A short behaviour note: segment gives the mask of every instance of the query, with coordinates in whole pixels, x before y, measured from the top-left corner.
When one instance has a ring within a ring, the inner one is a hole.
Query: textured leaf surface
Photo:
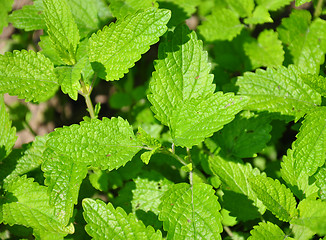
[[[78,92],[81,88],[80,82],[79,81],[81,78],[81,71],[82,69],[76,65],[72,67],[68,66],[56,67],[55,71],[57,75],[58,81],[61,87],[62,91],[64,93],[69,95],[73,100],[77,100],[78,96]]]
[[[293,11],[289,18],[284,18],[281,25],[277,30],[283,43],[287,45],[293,57],[294,64],[302,68],[304,72],[311,73],[319,73],[319,67],[324,61],[324,55],[326,51],[325,46],[326,38],[326,22],[323,20],[317,19],[311,23],[311,14],[307,11]]]
[[[213,136],[212,140],[218,144],[223,150],[227,154],[231,154],[236,157],[243,158],[249,158],[263,149],[271,138],[270,133],[273,127],[269,124],[271,120],[268,116],[264,115],[256,115],[252,113],[248,112],[244,112],[236,116],[235,120],[223,127],[221,131]]]
[[[282,221],[289,222],[293,218],[297,216],[296,201],[291,191],[278,181],[271,178],[264,176],[260,175],[250,178],[249,179],[250,185],[256,194],[259,200],[261,200],[266,207],[278,218]]]
[[[48,58],[49,58],[54,65],[66,65],[66,64],[61,58],[58,53],[53,46],[52,41],[51,41],[49,36],[47,35],[41,35],[40,38],[40,42],[38,43],[42,50],[41,53]]]
[[[219,212],[220,206],[214,193],[215,192],[210,185],[202,184],[195,184],[191,186],[185,183],[180,183],[173,186],[163,195],[161,204],[159,208],[160,211],[159,218],[163,223],[164,230],[168,231],[167,239],[221,239],[220,233],[223,232],[221,222],[222,218]]]
[[[207,41],[212,42],[218,40],[226,40],[230,41],[240,33],[244,25],[240,23],[237,13],[229,9],[223,8],[214,8],[211,15],[207,16],[205,21],[198,27],[199,31],[204,37]]]
[[[263,6],[267,9],[273,11],[280,9],[280,8],[290,4],[290,2],[293,0],[256,0],[257,4]]]
[[[251,235],[248,239],[249,240],[267,240],[271,239],[276,240],[280,240],[289,239],[285,233],[276,225],[270,222],[260,222],[258,226],[254,226],[254,229],[250,231]]]
[[[263,66],[268,67],[276,67],[281,66],[284,60],[284,53],[282,43],[278,38],[278,34],[272,30],[265,30],[259,34],[257,42],[245,43],[244,48],[245,52],[249,57],[254,68]]]
[[[322,200],[326,200],[326,180],[325,182],[326,176],[326,168],[324,167],[320,169],[319,170],[315,176],[314,174],[316,181],[316,185],[318,186],[319,190],[318,192],[320,197]]]
[[[14,0],[0,0],[0,6],[1,4],[0,13],[0,35],[2,32],[4,27],[6,27],[8,23],[7,19],[8,17],[8,13],[12,10],[12,6],[14,2]]]
[[[63,223],[67,223],[72,214],[73,206],[77,200],[80,185],[87,173],[87,167],[89,166],[112,170],[126,164],[142,147],[135,137],[131,126],[126,121],[121,118],[114,118],[110,119],[105,118],[101,121],[96,119],[89,122],[83,122],[79,125],[73,125],[61,128],[50,134],[46,144],[47,148],[44,154],[45,160],[42,166],[46,179],[45,183],[49,186],[50,198],[51,202],[55,207],[55,212]]]
[[[91,62],[95,62],[94,68],[98,68],[103,71],[99,72],[99,76],[107,80],[119,80],[126,72],[127,74],[129,68],[133,67],[135,62],[141,58],[141,54],[147,52],[150,46],[158,41],[160,36],[163,35],[166,30],[166,24],[170,17],[170,12],[167,10],[160,10],[152,8],[147,10],[130,15],[123,20],[119,20],[115,23],[111,23],[109,27],[105,27],[96,34],[93,34],[89,41],[89,58]]]
[[[0,130],[1,128],[0,135],[0,161],[8,155],[11,151],[15,143],[17,138],[16,135],[16,128],[12,127],[11,122],[9,118],[9,114],[7,113],[4,101],[3,95],[0,94]]]
[[[298,219],[293,219],[290,224],[294,224],[307,227],[308,228],[314,232],[321,235],[325,235],[326,233],[326,224],[325,220],[326,216],[326,202],[324,202],[320,200],[313,200],[305,199],[299,203],[298,208],[300,214]]]
[[[260,174],[258,169],[253,169],[250,164],[244,164],[241,162],[234,159],[225,159],[220,156],[209,157],[209,166],[211,170],[215,175],[219,177],[223,184],[223,189],[228,190],[234,192],[229,194],[229,196],[233,196],[238,198],[236,205],[241,206],[242,211],[236,211],[232,205],[226,205],[225,207],[229,208],[230,211],[234,211],[237,218],[244,221],[257,218],[264,213],[266,208],[262,203],[257,197],[255,193],[252,189],[249,183],[248,178],[252,176],[256,176]],[[243,208],[244,204],[248,208]],[[241,201],[241,204],[238,203]],[[227,202],[224,204],[228,204]]]
[[[320,95],[304,82],[299,76],[303,73],[296,67],[291,64],[288,68],[280,67],[276,70],[269,68],[266,70],[258,70],[254,73],[249,72],[244,74],[244,76],[238,78],[236,85],[240,87],[238,93],[241,95],[249,96],[250,100],[246,107],[247,109],[252,110],[275,112],[280,112],[281,114],[294,116],[298,119],[301,117],[312,108],[321,103]]]
[[[16,28],[23,29],[26,31],[31,31],[35,30],[44,29],[46,28],[46,26],[43,15],[39,12],[43,10],[43,6],[42,1],[34,1],[34,5],[24,5],[22,9],[16,10],[10,15],[9,16],[9,20]]]
[[[18,224],[33,228],[34,232],[41,233],[41,232],[45,233],[60,234],[62,240],[65,235],[75,232],[72,224],[66,227],[59,222],[54,214],[54,209],[49,206],[49,198],[47,194],[47,188],[38,184],[33,182],[33,179],[23,176],[10,183],[7,189],[7,193],[2,200],[0,209],[2,210],[4,224]]]
[[[109,0],[110,4],[109,6],[113,16],[117,18],[117,19],[121,19],[125,17],[129,14],[133,14],[137,12],[137,11],[141,9],[145,9],[153,7],[157,7],[158,5],[155,0],[145,0],[141,1],[135,0]]]
[[[76,60],[75,57],[77,46],[79,42],[79,32],[77,26],[75,22],[68,3],[67,0],[43,0],[44,8],[44,18],[47,26],[48,32],[53,45],[59,55],[66,64],[71,65],[75,64]]]
[[[114,208],[111,203],[106,204],[100,200],[84,199],[83,201],[84,217],[87,223],[86,228],[87,233],[91,236],[96,240],[108,239],[117,240],[134,240],[138,239],[140,240],[147,239],[149,240],[162,239],[162,235],[160,231],[155,232],[155,231],[150,225],[146,228],[144,224],[140,221],[136,219],[135,215],[131,214],[127,215],[123,209],[119,207],[115,209]]]
[[[210,73],[210,65],[207,61],[207,52],[202,50],[202,42],[197,40],[195,32],[190,32],[186,26],[182,25],[176,28],[174,34],[170,32],[165,42],[160,45],[159,50],[159,59],[154,66],[156,70],[153,74],[153,79],[150,84],[151,93],[147,96],[153,106],[153,110],[157,118],[164,124],[170,127],[171,132],[175,145],[191,147],[199,143],[209,136],[223,127],[223,125],[233,120],[235,114],[242,109],[247,99],[236,97],[232,94],[222,94],[222,92],[213,94],[215,87],[212,83],[213,77]]]
[[[0,93],[8,93],[11,95],[18,95],[19,98],[25,98],[25,101],[30,101],[41,102],[47,100],[54,95],[58,87],[57,79],[55,74],[53,65],[50,60],[45,57],[41,54],[30,51],[21,50],[23,51],[15,51],[12,53],[8,52],[4,55],[0,55]]]
[[[320,75],[314,74],[306,74],[301,76],[305,83],[309,85],[309,86],[320,94],[325,97],[326,95],[326,78]]]

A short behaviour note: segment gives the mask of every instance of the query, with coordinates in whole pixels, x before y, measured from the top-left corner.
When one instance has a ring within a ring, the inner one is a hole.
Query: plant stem
[[[37,135],[38,134],[34,131],[26,120],[23,121],[23,126],[29,130],[33,135],[35,138]]]
[[[84,96],[89,113],[91,118],[93,119],[95,118],[95,114],[93,105],[91,100],[90,95],[92,89],[90,88],[88,89],[85,84],[83,80],[81,78],[80,82],[82,87],[82,95]]]
[[[227,234],[232,238],[233,236],[233,234],[229,227],[225,226],[223,226],[224,229]]]
[[[323,3],[323,0],[318,0],[314,13],[314,18],[317,18],[321,15]]]
[[[180,157],[174,153],[165,148],[163,148],[160,152],[168,155],[174,158],[178,161],[183,165],[185,166],[189,163],[187,163]]]

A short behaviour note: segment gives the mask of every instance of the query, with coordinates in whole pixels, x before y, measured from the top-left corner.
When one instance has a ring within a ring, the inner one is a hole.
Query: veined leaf
[[[287,5],[289,5],[292,0],[256,0],[257,4],[264,7],[269,10],[271,11],[275,11]]]
[[[115,23],[111,23],[109,27],[104,27],[103,30],[100,30],[89,39],[89,58],[95,68],[102,71],[99,72],[99,76],[107,80],[119,80],[126,72],[127,74],[129,68],[133,67],[135,62],[138,61],[143,53],[147,52],[150,46],[158,41],[160,36],[163,35],[167,28],[166,25],[170,17],[170,13],[168,10],[156,9],[152,8],[127,16],[124,20],[119,20]]]
[[[241,201],[240,205],[238,201],[237,206],[241,206],[242,211],[237,211],[237,219],[245,221],[257,218],[265,212],[266,208],[262,203],[257,197],[255,193],[252,189],[249,183],[248,178],[252,176],[256,176],[260,174],[259,169],[253,169],[249,163],[245,164],[238,160],[234,159],[225,159],[220,156],[209,157],[209,166],[212,171],[215,175],[219,177],[223,184],[223,190],[233,191],[228,195],[233,195],[239,199],[236,200]],[[228,211],[236,211],[233,206],[226,202],[224,208],[229,208]],[[247,206],[244,210],[242,206]]]
[[[109,7],[112,13],[112,15],[118,19],[122,19],[125,17],[129,14],[133,14],[137,12],[137,11],[141,9],[145,9],[153,7],[158,7],[158,5],[155,0],[144,0],[140,1],[136,0],[109,0],[110,4]]]
[[[278,240],[290,239],[292,238],[288,238],[284,232],[276,225],[270,222],[260,222],[258,226],[254,226],[254,229],[250,231],[251,235],[248,239],[249,240],[271,240],[269,239]]]
[[[296,201],[291,191],[278,181],[271,178],[264,176],[260,175],[253,177],[249,178],[250,185],[256,194],[259,200],[261,200],[266,207],[278,218],[282,221],[290,222],[289,221],[297,216]]]
[[[278,33],[279,31],[280,38],[284,44],[287,44],[293,58],[294,64],[302,68],[304,72],[309,73],[319,73],[320,65],[324,63],[324,55],[326,51],[325,47],[326,41],[325,37],[326,33],[326,21],[320,19],[316,19],[311,24],[311,14],[307,11],[302,10],[300,11],[293,11],[289,18],[284,18],[281,25],[277,29]]]
[[[249,57],[254,68],[263,66],[268,67],[276,67],[281,66],[284,60],[284,53],[282,43],[278,38],[278,34],[272,30],[265,30],[258,35],[258,41],[247,43],[244,44],[244,49],[246,53]]]
[[[320,75],[314,74],[303,74],[301,76],[305,83],[309,85],[309,86],[320,94],[325,97],[326,95],[326,78]]]
[[[304,4],[305,3],[312,1],[310,0],[296,0],[295,2],[295,6],[298,7]]]
[[[247,100],[246,98],[236,97],[232,94],[213,93],[216,85],[212,84],[213,76],[209,74],[210,66],[207,61],[207,52],[203,51],[202,46],[202,42],[197,40],[195,32],[190,32],[186,26],[182,25],[175,29],[174,34],[170,32],[167,37],[166,41],[159,46],[159,59],[154,66],[156,70],[153,74],[153,79],[150,83],[150,93],[147,97],[153,106],[152,110],[163,124],[169,126],[175,145],[191,147],[199,143],[220,129],[227,123],[233,120],[234,116],[242,109]]]
[[[229,9],[217,7],[213,9],[213,10],[211,15],[207,16],[205,21],[198,27],[200,34],[202,34],[206,40],[206,41],[211,42],[218,40],[226,40],[230,41],[240,33],[244,25],[240,23],[238,15],[233,11]]]
[[[163,221],[164,230],[168,231],[167,239],[221,239],[220,233],[223,231],[221,223],[222,218],[219,212],[220,206],[214,193],[214,191],[210,185],[202,184],[195,184],[192,186],[185,183],[180,183],[172,186],[162,197],[162,202],[159,208],[160,212],[159,216],[159,220]]]
[[[156,231],[150,226],[147,227],[132,214],[127,215],[123,209],[119,207],[115,209],[110,202],[106,205],[103,201],[97,200],[97,201],[90,199],[84,199],[83,201],[84,217],[87,223],[86,228],[87,233],[91,236],[96,240],[108,239],[117,240],[135,240],[137,239],[141,240],[146,239],[151,240],[162,239],[162,235],[160,231]]]
[[[293,224],[307,227],[308,228],[314,232],[321,235],[325,235],[326,233],[326,224],[325,220],[326,216],[326,202],[324,202],[320,200],[316,200],[304,199],[299,203],[298,207],[299,213],[299,217],[291,221],[291,224]]]
[[[252,110],[275,112],[280,112],[281,114],[293,116],[297,119],[301,118],[305,113],[309,111],[317,105],[320,105],[321,101],[320,95],[304,82],[300,76],[302,73],[300,69],[292,65],[291,64],[288,68],[280,67],[276,70],[268,67],[266,71],[259,69],[254,73],[248,72],[244,74],[244,76],[238,78],[236,85],[240,87],[238,93],[241,95],[249,96],[250,100],[246,107],[247,109]]]
[[[75,232],[72,224],[68,226],[62,225],[57,219],[54,213],[54,209],[49,206],[49,198],[47,194],[47,188],[38,184],[33,182],[33,179],[23,176],[10,183],[7,189],[7,193],[1,201],[0,208],[3,218],[3,222],[10,225],[17,224],[33,228],[35,235],[56,235],[61,237],[56,239],[62,239],[66,234]]]
[[[0,161],[8,155],[11,151],[15,143],[17,138],[16,135],[16,128],[11,126],[11,122],[9,118],[9,114],[7,113],[4,101],[3,95],[1,93],[0,96],[0,130],[1,128],[0,135]]]
[[[6,27],[8,23],[7,19],[8,17],[8,13],[12,10],[12,6],[14,2],[14,0],[0,0],[0,6],[1,4],[0,13],[0,35],[2,32],[4,27]]]
[[[76,62],[76,56],[75,56],[78,43],[79,43],[79,32],[77,26],[75,22],[68,3],[67,0],[43,0],[44,10],[44,18],[47,26],[48,32],[53,45],[59,55],[66,64],[70,65],[74,65]]]
[[[111,170],[122,166],[132,159],[132,158],[142,147],[134,135],[132,128],[127,122],[121,118],[114,118],[110,119],[104,118],[102,121],[95,119],[89,122],[81,122],[80,125],[73,125],[61,128],[50,134],[46,146],[47,148],[44,154],[45,161],[42,165],[42,169],[44,170],[46,179],[45,183],[49,186],[50,196],[50,201],[55,207],[55,213],[59,215],[60,219],[63,223],[67,223],[72,214],[73,206],[77,200],[79,187],[83,179],[86,175],[88,166]]]
[[[61,58],[56,50],[53,46],[52,41],[51,41],[49,36],[47,35],[41,35],[40,38],[40,42],[38,43],[41,49],[42,49],[40,53],[42,53],[45,57],[49,58],[54,65],[66,65],[64,61]]]
[[[53,65],[50,60],[45,57],[41,54],[30,51],[21,50],[23,51],[15,51],[12,53],[8,52],[4,55],[0,55],[0,93],[8,93],[11,95],[18,95],[19,98],[25,98],[25,101],[30,101],[41,102],[47,100],[54,95],[58,87],[58,82],[55,74]]]
[[[326,181],[325,183],[326,175],[326,168],[324,167],[322,168],[319,169],[319,170],[314,176],[316,180],[316,185],[318,186],[319,190],[318,192],[320,197],[322,200],[326,200]]]

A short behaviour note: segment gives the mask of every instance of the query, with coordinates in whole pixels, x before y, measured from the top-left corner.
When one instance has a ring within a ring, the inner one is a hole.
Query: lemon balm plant
[[[57,128],[51,133],[36,137],[34,141],[18,149],[13,149],[16,139],[16,130],[13,126],[2,95],[0,99],[0,136],[1,184],[0,215],[2,239],[26,238],[47,239],[261,239],[317,239],[326,235],[325,171],[326,143],[324,95],[326,91],[324,72],[324,61],[326,50],[326,22],[320,17],[323,13],[323,1],[314,1],[306,5],[314,14],[305,9],[297,10],[290,6],[291,1],[269,0],[204,0],[189,1],[175,0],[142,1],[120,0],[35,0],[33,4],[11,12],[12,1],[5,1],[1,16],[4,25],[9,22],[19,29],[30,31],[44,29],[40,42],[41,52],[17,50],[0,55],[0,94],[8,93],[36,103],[47,101],[55,95],[59,88],[74,101],[79,95],[84,98],[90,116],[78,123]],[[142,90],[146,90],[147,100],[141,111],[136,110],[137,104],[129,108],[134,112],[124,119],[118,111],[117,116],[99,118],[100,105],[93,106],[90,96],[98,81],[119,81],[129,72],[151,47],[154,52],[157,42],[159,46],[152,76]],[[295,121],[298,132],[295,141],[287,140],[288,149],[283,150],[285,129]],[[200,21],[196,31],[191,31],[184,21],[194,15]],[[297,1],[291,5],[300,6],[308,1]]]

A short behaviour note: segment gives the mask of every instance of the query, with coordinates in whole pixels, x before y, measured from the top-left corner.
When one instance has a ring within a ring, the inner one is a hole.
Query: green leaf
[[[49,36],[47,35],[41,35],[40,38],[40,42],[38,43],[41,49],[41,53],[48,58],[49,58],[54,65],[66,65],[57,52],[53,46],[52,41],[51,41]]]
[[[264,213],[266,208],[262,203],[257,197],[255,193],[252,189],[249,183],[248,178],[252,176],[256,176],[260,174],[259,169],[253,169],[249,163],[245,164],[238,160],[234,159],[226,159],[219,156],[209,157],[209,166],[212,171],[215,175],[219,177],[223,184],[223,191],[229,191],[227,196],[232,196],[237,198],[237,201],[232,200],[228,202],[223,202],[227,205],[223,207],[228,209],[229,211],[236,212],[231,215],[235,215],[239,220],[245,221],[258,218],[262,214]],[[240,210],[239,210],[230,204],[234,202]],[[243,206],[247,206],[244,209]]]
[[[87,223],[86,228],[86,232],[92,237],[96,240],[109,239],[116,240],[120,239],[131,240],[137,239],[141,240],[146,239],[151,240],[158,239],[162,239],[162,235],[160,231],[155,232],[155,231],[150,225],[146,228],[144,224],[140,221],[136,219],[135,215],[131,214],[127,215],[123,209],[119,207],[115,209],[114,208],[111,203],[106,204],[100,200],[84,199],[83,201],[84,217]]]
[[[300,69],[292,65],[287,68],[280,66],[277,70],[270,68],[266,70],[257,69],[255,73],[248,72],[244,74],[244,76],[239,77],[236,84],[239,88],[238,94],[250,97],[250,100],[246,107],[249,110],[253,110],[274,112],[278,112],[285,115],[294,116],[298,119],[317,105],[320,105],[321,101],[320,95],[305,83],[300,76],[302,73]]]
[[[307,84],[313,89],[323,96],[326,97],[326,81],[325,77],[321,76],[322,75],[312,74],[303,74],[301,76],[305,83]]]
[[[311,0],[296,0],[295,2],[295,6],[298,7],[308,2],[311,2]]]
[[[249,178],[250,185],[256,194],[259,200],[261,200],[268,210],[270,210],[276,217],[282,221],[288,222],[297,216],[296,201],[291,191],[278,181],[271,178],[264,176],[260,175],[253,177]]]
[[[289,5],[292,0],[256,0],[256,2],[257,4],[262,6],[271,11],[275,11],[287,5]]]
[[[159,220],[163,221],[164,230],[168,231],[167,239],[195,239],[199,238],[212,239],[221,239],[220,233],[223,231],[221,223],[222,218],[219,212],[220,208],[215,192],[210,185],[202,184],[196,184],[192,186],[186,183],[180,183],[172,186],[162,197],[162,202],[159,208],[160,212],[159,216]]]
[[[240,22],[237,13],[229,9],[217,7],[213,9],[212,14],[206,17],[206,21],[203,22],[202,25],[198,26],[198,29],[200,33],[208,42],[212,42],[218,40],[226,40],[230,41],[239,34],[244,26]]]
[[[32,178],[27,178],[23,176],[10,183],[7,189],[7,193],[1,201],[0,208],[3,215],[3,223],[12,225],[15,224],[22,225],[33,228],[35,235],[41,235],[56,234],[61,237],[56,239],[63,239],[63,237],[74,232],[74,227],[72,224],[68,226],[62,225],[57,219],[54,213],[54,209],[49,206],[49,198],[47,194],[47,188],[34,183]]]
[[[319,190],[318,192],[320,197],[322,200],[326,200],[326,181],[325,183],[326,175],[326,168],[324,167],[322,168],[320,168],[318,172],[314,176],[316,180],[316,185],[318,186]]]
[[[43,14],[40,12],[43,10],[43,6],[42,1],[35,1],[33,5],[24,5],[22,9],[16,10],[10,15],[9,16],[9,22],[11,22],[16,28],[23,29],[26,31],[30,31],[42,29],[45,29],[46,27]]]
[[[232,94],[222,94],[222,92],[214,93],[215,85],[212,84],[213,76],[209,73],[210,69],[210,65],[207,61],[207,52],[203,51],[202,46],[202,42],[197,40],[195,32],[190,32],[186,26],[182,25],[175,29],[174,34],[172,32],[168,33],[167,40],[160,45],[159,50],[159,59],[155,64],[156,71],[153,74],[153,79],[150,83],[150,93],[147,97],[153,106],[152,110],[163,124],[169,126],[175,145],[191,147],[199,143],[220,129],[227,123],[233,120],[236,113],[238,113],[246,102],[247,99],[236,97]]]
[[[50,60],[43,55],[35,52],[22,50],[23,51],[15,51],[12,53],[8,52],[4,55],[0,55],[0,93],[8,93],[11,95],[18,95],[19,98],[25,98],[25,101],[43,102],[47,100],[53,96],[57,90],[58,86],[58,81],[54,72],[54,67]]]
[[[7,19],[8,17],[8,13],[12,10],[12,6],[14,2],[14,0],[0,0],[0,6],[1,4],[0,13],[0,35],[2,32],[4,27],[6,27],[8,23]]]
[[[115,23],[111,23],[109,27],[104,27],[103,30],[100,30],[89,39],[89,58],[96,70],[99,70],[99,76],[107,80],[119,80],[124,74],[128,72],[128,69],[134,66],[135,62],[141,58],[141,54],[147,52],[150,46],[158,41],[160,36],[163,35],[167,28],[165,26],[170,17],[170,12],[166,10],[152,8],[147,10],[138,12],[135,14],[127,16],[124,20],[119,20]]]
[[[139,141],[151,148],[157,148],[161,147],[161,143],[156,139],[152,137],[144,130],[140,127],[138,127],[138,131],[136,136]]]
[[[293,58],[294,64],[302,68],[304,72],[309,73],[319,73],[320,65],[324,63],[324,55],[326,51],[325,46],[326,38],[325,40],[326,30],[326,21],[319,19],[314,20],[311,24],[311,15],[308,11],[302,10],[300,11],[293,11],[289,18],[284,18],[281,25],[277,28],[280,38],[283,43],[287,45]]]
[[[55,206],[55,212],[63,223],[67,223],[72,214],[74,204],[76,203],[80,184],[87,174],[87,167],[93,167],[112,170],[126,164],[142,147],[134,135],[132,128],[129,123],[121,118],[103,118],[102,121],[96,119],[89,121],[81,122],[80,125],[73,125],[61,128],[49,134],[49,138],[46,144],[47,149],[44,154],[45,161],[42,165],[42,168],[45,173],[46,180],[45,182],[49,187],[51,203]]]
[[[76,56],[75,56],[78,43],[80,38],[78,29],[73,17],[72,13],[67,0],[43,0],[44,8],[44,17],[47,27],[50,38],[52,42],[53,46],[61,58],[66,64],[70,65],[74,65],[76,62]]]
[[[272,127],[270,124],[271,118],[265,115],[258,115],[248,112],[244,112],[239,115],[230,123],[223,127],[221,131],[213,136],[212,140],[218,144],[222,148],[225,153],[230,154],[236,157],[243,158],[248,158],[253,157],[253,155],[259,152],[264,148],[271,137],[270,134]]]
[[[254,0],[230,0],[226,1],[230,9],[237,12],[241,18],[247,17],[247,16],[251,15],[251,14],[253,10],[255,5]]]
[[[244,49],[246,53],[249,57],[253,66],[253,68],[257,68],[262,66],[269,67],[276,67],[281,66],[284,60],[284,53],[282,43],[278,38],[278,34],[272,30],[265,30],[258,35],[258,41],[256,41],[244,44]]]
[[[11,151],[15,143],[17,138],[16,135],[16,128],[12,126],[11,122],[9,118],[9,114],[7,113],[4,101],[3,95],[1,93],[0,96],[0,130],[1,128],[0,135],[0,161],[6,157]]]
[[[141,1],[135,0],[109,0],[110,4],[109,6],[111,11],[112,15],[118,19],[122,19],[126,17],[127,15],[131,14],[135,14],[138,10],[143,9],[145,9],[153,7],[158,7],[158,5],[155,0],[145,0]]]
[[[287,235],[276,225],[272,223],[267,221],[268,222],[260,222],[259,225],[254,226],[254,229],[250,231],[251,235],[248,239],[249,240],[267,240],[271,239],[276,240],[280,240],[289,239]]]
[[[299,212],[299,216],[297,219],[293,219],[290,224],[293,224],[307,227],[308,228],[314,232],[320,235],[325,235],[326,233],[326,224],[325,220],[326,216],[326,202],[320,201],[322,200],[314,200],[304,199],[299,203],[298,208]]]
[[[264,6],[260,5],[256,7],[252,15],[252,16],[249,17],[243,20],[247,24],[258,24],[269,23],[273,22],[273,20],[270,15],[268,11]]]

